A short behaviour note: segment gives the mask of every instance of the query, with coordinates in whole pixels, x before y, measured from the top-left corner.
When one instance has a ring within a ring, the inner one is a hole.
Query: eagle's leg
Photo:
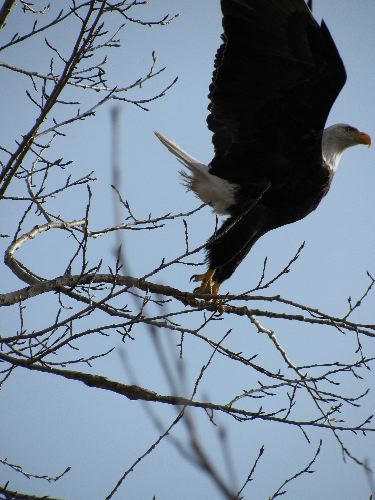
[[[212,285],[212,293],[215,297],[216,296],[220,295],[220,283],[216,282]]]

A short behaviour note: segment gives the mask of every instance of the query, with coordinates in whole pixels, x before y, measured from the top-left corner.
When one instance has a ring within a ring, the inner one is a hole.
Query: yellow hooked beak
[[[357,140],[359,144],[363,144],[368,146],[369,148],[371,145],[372,141],[370,136],[366,133],[362,132],[358,132],[357,136]]]

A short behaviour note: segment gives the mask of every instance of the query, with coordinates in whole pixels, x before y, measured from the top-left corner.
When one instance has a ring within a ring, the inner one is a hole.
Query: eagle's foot
[[[206,273],[194,275],[192,276],[191,280],[198,282],[201,282],[201,285],[194,290],[195,293],[204,294],[213,294],[213,289],[217,283],[213,283],[212,280],[216,270],[214,269],[209,269]]]
[[[214,269],[210,269],[205,273],[201,274],[192,276],[191,281],[201,282],[201,285],[194,290],[195,293],[202,294],[208,294],[213,296],[213,298],[208,300],[210,301],[212,300],[217,306],[220,313],[224,313],[224,307],[221,300],[217,297],[220,293],[220,283],[213,282],[213,278],[216,270]]]

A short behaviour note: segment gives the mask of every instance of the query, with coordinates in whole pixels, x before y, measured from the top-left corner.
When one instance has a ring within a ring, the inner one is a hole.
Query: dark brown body
[[[256,192],[250,195],[248,186],[240,187],[237,196],[238,203],[231,210],[231,215],[209,241],[207,246],[210,268],[216,269],[215,281],[220,283],[229,278],[259,238],[269,231],[278,227],[295,222],[305,217],[317,207],[322,199],[328,192],[333,175],[327,166],[323,164],[321,170],[307,180],[302,190],[296,182],[285,186],[277,186],[269,185],[263,193],[260,188],[258,198]],[[235,253],[229,250],[236,249]]]

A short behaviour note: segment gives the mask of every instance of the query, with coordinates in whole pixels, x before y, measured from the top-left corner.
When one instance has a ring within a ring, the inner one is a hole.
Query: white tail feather
[[[186,167],[190,169],[194,169],[194,166],[197,165],[205,166],[196,159],[181,149],[177,144],[166,137],[159,132],[155,131],[156,136],[168,150],[180,160]]]
[[[226,213],[229,206],[234,203],[234,194],[236,186],[217,176],[210,174],[207,165],[203,164],[180,148],[178,145],[161,134],[155,131],[155,135],[170,152],[186,167],[191,171],[191,176],[185,172],[181,172],[185,184],[188,189],[193,191],[203,202],[211,205],[218,214]]]

